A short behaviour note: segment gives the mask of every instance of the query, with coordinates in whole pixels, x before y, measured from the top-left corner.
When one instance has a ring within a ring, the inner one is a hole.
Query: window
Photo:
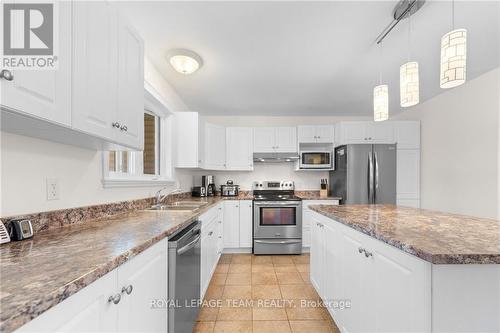
[[[127,187],[167,185],[173,182],[172,151],[172,134],[171,125],[173,116],[160,101],[154,94],[146,90],[146,97],[144,115],[144,151],[111,151],[103,152],[103,183],[104,187]]]

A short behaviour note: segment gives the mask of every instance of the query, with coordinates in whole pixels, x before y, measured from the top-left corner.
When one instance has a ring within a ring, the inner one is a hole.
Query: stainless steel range
[[[291,181],[263,181],[259,182],[254,182],[253,187],[254,202],[253,203],[254,210],[253,219],[254,224],[253,241],[253,250],[254,254],[300,254],[302,251],[302,205],[301,198],[294,195],[294,183]]]

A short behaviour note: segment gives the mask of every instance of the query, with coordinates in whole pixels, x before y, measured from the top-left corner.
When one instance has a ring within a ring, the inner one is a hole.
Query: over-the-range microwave
[[[299,169],[330,169],[333,167],[332,152],[330,151],[301,151],[300,154]]]

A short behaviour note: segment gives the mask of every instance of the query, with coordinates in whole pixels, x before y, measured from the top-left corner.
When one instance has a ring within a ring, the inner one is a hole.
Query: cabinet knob
[[[111,303],[118,304],[120,302],[121,298],[121,294],[119,294],[119,293],[109,297],[108,299],[108,303],[109,303],[113,302]]]
[[[374,255],[370,252],[365,250],[364,249],[365,257],[368,258],[371,256],[372,256]]]
[[[8,81],[12,81],[14,78],[14,77],[11,71],[4,69],[0,71],[0,78],[2,78]]]
[[[120,130],[127,132],[128,129],[126,125],[124,125],[120,127]]]
[[[359,253],[363,253],[365,250],[361,247],[359,247],[358,250]]]
[[[120,128],[120,123],[116,122],[113,122],[112,125],[112,127],[116,128]]]
[[[132,285],[127,285],[129,286],[124,287],[126,286],[122,287],[121,293],[127,293],[125,294],[130,295],[132,293],[133,287]]]
[[[212,231],[208,233],[208,236],[212,236],[213,235],[213,231]]]

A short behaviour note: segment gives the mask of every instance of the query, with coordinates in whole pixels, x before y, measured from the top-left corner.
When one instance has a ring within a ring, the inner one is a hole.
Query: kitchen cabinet
[[[334,143],[334,125],[316,125],[318,126],[310,125],[305,126],[298,126],[298,143]]]
[[[312,226],[311,263],[310,271],[312,284],[323,300],[348,300],[351,308],[342,310],[333,308],[328,309],[339,327],[343,332],[361,332],[365,331],[380,332],[397,331],[406,332],[415,331],[422,332],[431,330],[430,281],[431,283],[430,264],[342,224],[312,211],[313,222]]]
[[[420,150],[416,149],[409,150],[407,149],[398,149],[397,154],[397,199],[420,199]]]
[[[204,139],[205,147],[205,158],[203,168],[207,170],[226,170],[226,127],[207,123],[203,126],[205,126],[205,141]]]
[[[303,248],[307,251],[307,250],[311,245],[312,229],[313,219],[312,215],[313,211],[309,209],[309,205],[338,205],[340,201],[336,200],[302,200],[302,229],[303,227],[302,236],[302,244]]]
[[[244,248],[251,248],[253,244],[253,202],[250,200],[228,200],[224,202],[224,226],[223,231],[224,247],[225,249]]]
[[[216,266],[220,255],[220,252],[218,248],[219,240],[219,211],[218,207],[214,207],[206,213],[201,216],[200,219],[202,224],[201,229],[201,268],[200,295],[203,297],[207,289]]]
[[[357,121],[355,122],[342,122],[338,124],[335,132],[337,135],[336,144],[351,144],[374,143],[394,143],[394,126],[392,122],[379,122]]]
[[[259,128],[254,128],[254,152],[259,153],[288,152],[297,152],[297,131],[296,127],[263,127]]]
[[[240,228],[239,229],[239,248],[251,248],[253,245],[253,202],[250,200],[240,200],[239,221]]]
[[[67,126],[71,126],[71,35],[67,33],[71,28],[71,10],[72,6],[71,2],[60,2],[59,7],[58,20],[59,50],[57,55],[58,61],[58,66],[57,70],[11,70],[13,77],[13,81],[8,81],[0,78],[1,104],[2,108],[26,115]]]
[[[89,285],[21,327],[15,332],[126,332],[131,331],[140,332],[167,332],[167,309],[151,309],[151,301],[157,299],[163,300],[167,299],[167,259],[168,241],[164,239]],[[115,304],[110,297],[114,298]]]
[[[228,127],[226,130],[226,170],[245,171],[249,171],[253,170],[253,132],[252,128],[238,127]]]
[[[217,221],[218,225],[217,232],[217,239],[218,237],[217,246],[218,253],[219,255],[223,252],[224,246],[224,222],[223,224],[224,218],[224,207],[222,202],[218,204],[217,209]]]
[[[395,141],[397,144],[398,149],[420,149],[420,121],[400,121],[398,122],[394,122],[394,129]]]
[[[200,118],[197,112],[178,112],[174,114],[174,128],[176,144],[176,160],[175,158],[176,167],[181,168],[201,168],[204,164],[204,150],[205,146],[203,141],[204,135],[204,122],[202,118]]]
[[[144,76],[144,52],[143,41],[129,24],[120,15],[116,6],[110,2],[102,1],[100,2],[74,2],[73,9],[73,42],[72,111],[72,124],[75,129],[90,134],[139,150],[143,150]]]

